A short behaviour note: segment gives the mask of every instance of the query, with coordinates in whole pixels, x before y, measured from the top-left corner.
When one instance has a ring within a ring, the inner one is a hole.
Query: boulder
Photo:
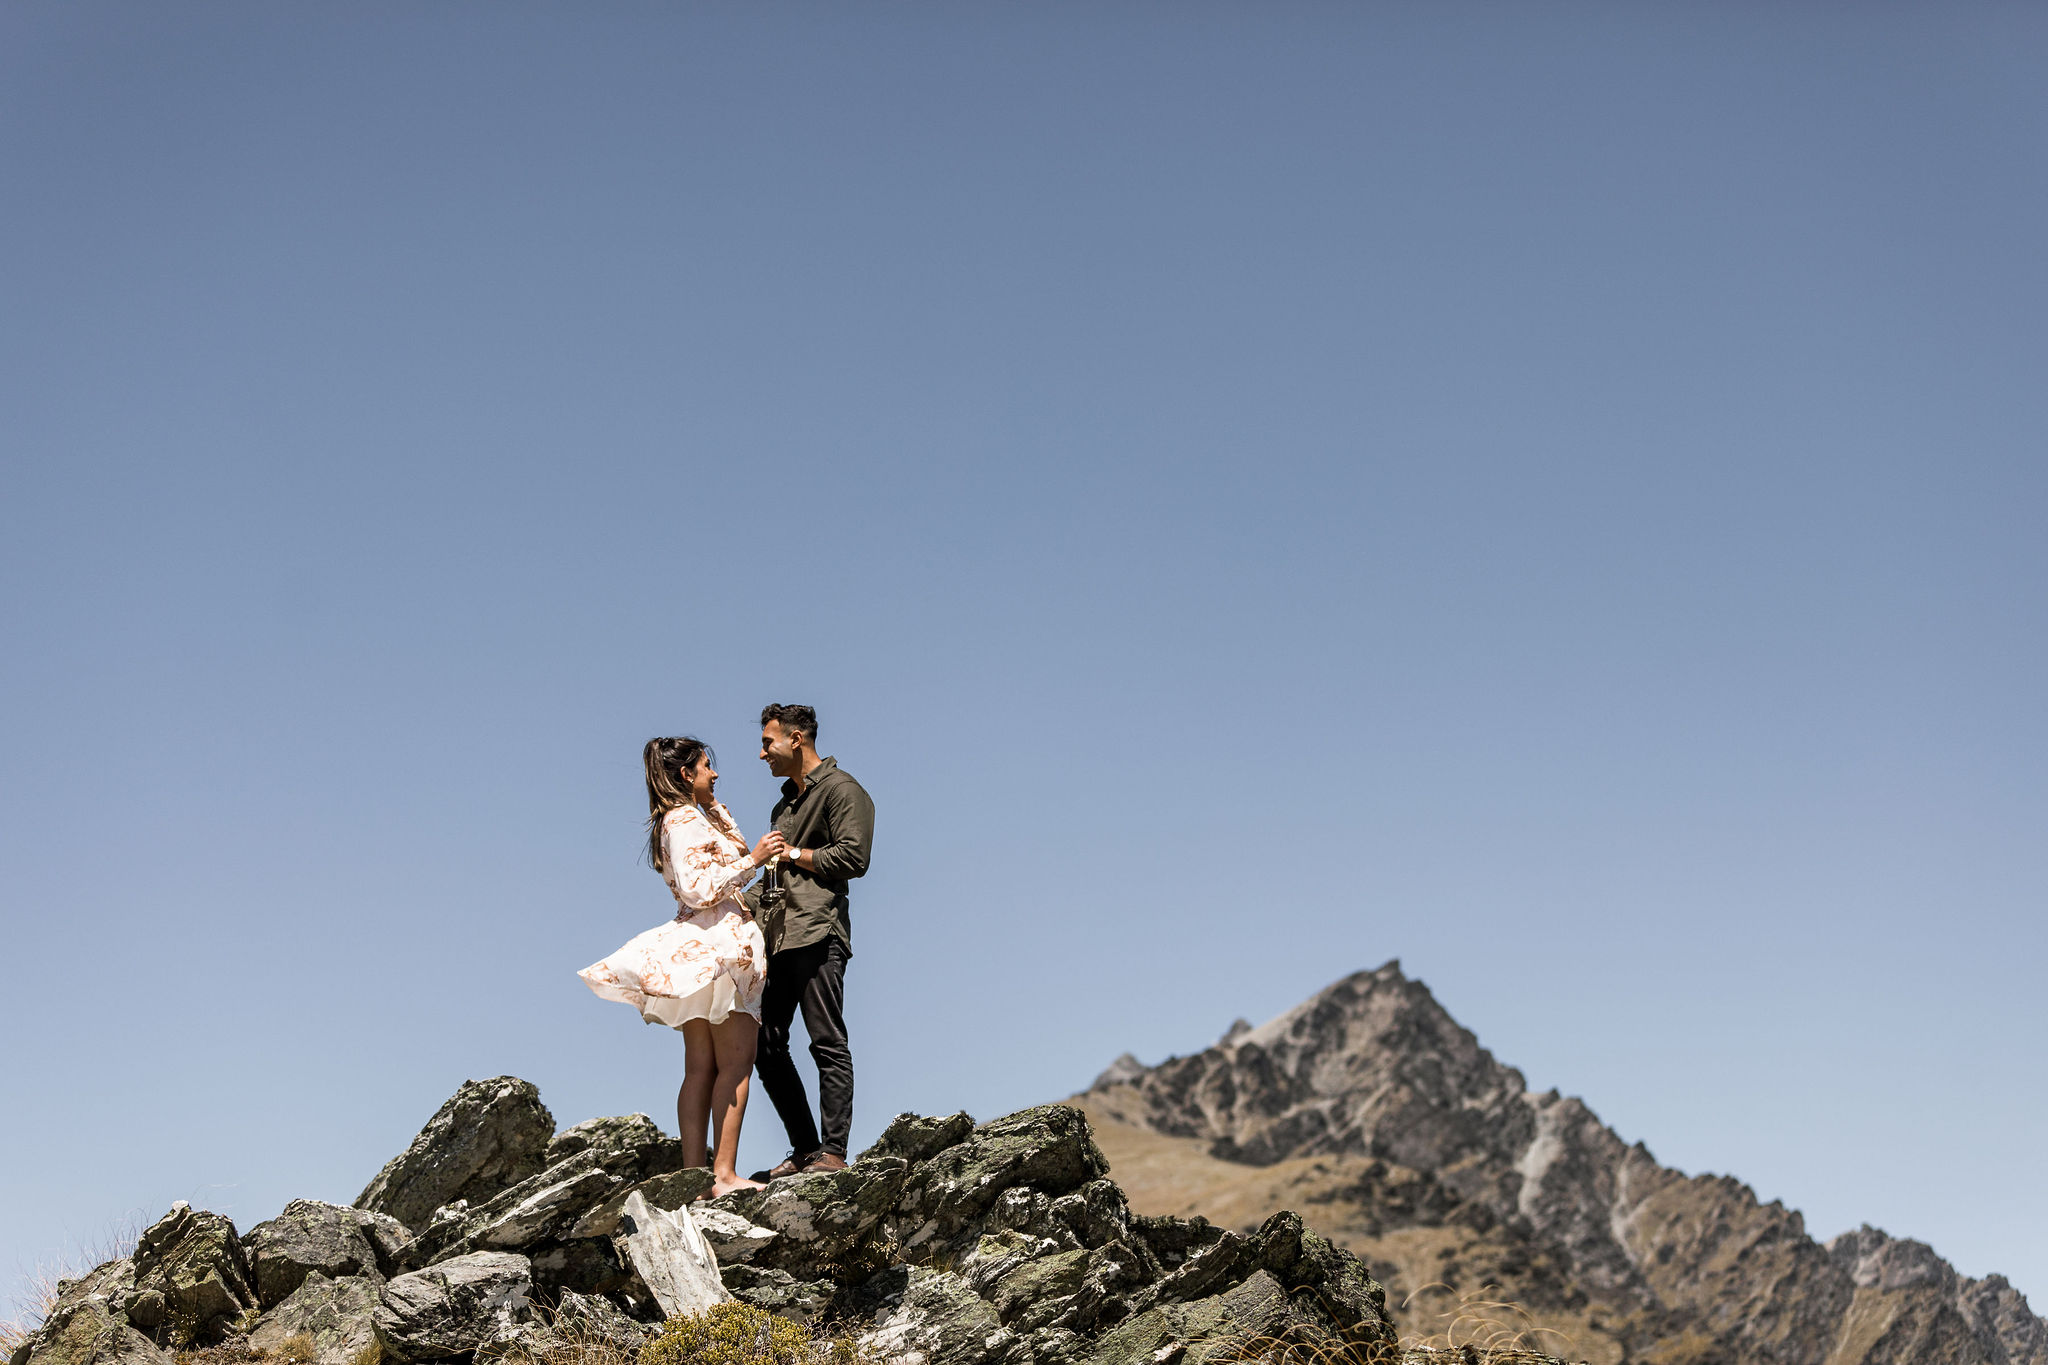
[[[1286,1341],[1297,1345],[1308,1357],[1341,1359],[1341,1341],[1323,1324],[1297,1307],[1272,1275],[1260,1270],[1225,1292],[1199,1300],[1152,1307],[1104,1334],[1087,1352],[1088,1365],[1223,1365],[1263,1354],[1258,1348],[1267,1342]]]
[[[973,1119],[963,1111],[944,1117],[927,1117],[907,1112],[896,1115],[880,1136],[858,1159],[863,1161],[874,1157],[897,1157],[914,1164],[927,1160],[940,1151],[964,1140],[976,1128]]]
[[[605,1168],[601,1150],[583,1150],[473,1206],[466,1201],[439,1208],[408,1251],[416,1263],[427,1264],[476,1250],[521,1250],[563,1232],[629,1182]]]
[[[88,1293],[56,1308],[32,1338],[26,1359],[29,1365],[172,1365],[171,1358],[144,1334],[131,1327],[123,1314],[111,1309],[105,1296]]]
[[[1271,1216],[1252,1240],[1251,1254],[1263,1271],[1271,1274],[1285,1288],[1311,1300],[1351,1342],[1394,1342],[1398,1337],[1387,1315],[1384,1290],[1359,1259],[1306,1227],[1298,1214],[1284,1210]]]
[[[424,1361],[468,1354],[484,1347],[513,1343],[532,1330],[537,1316],[531,1300],[531,1275],[527,1257],[509,1253],[483,1252],[457,1257],[393,1279],[385,1284],[372,1315],[376,1335],[385,1348],[404,1361]]]
[[[742,1263],[752,1258],[756,1252],[776,1239],[780,1234],[770,1229],[759,1226],[729,1210],[705,1206],[692,1210],[693,1218],[721,1265]]]
[[[184,1345],[220,1334],[233,1319],[260,1305],[245,1253],[232,1222],[218,1213],[196,1210],[181,1200],[161,1219],[140,1235],[133,1257],[134,1290],[124,1307],[129,1323],[150,1332],[168,1327],[174,1345]]]
[[[312,1273],[316,1272],[330,1280],[367,1274],[382,1280],[377,1252],[365,1229],[362,1212],[313,1200],[294,1200],[275,1218],[254,1226],[242,1239],[259,1300],[266,1310],[288,1299]]]
[[[439,1109],[404,1152],[389,1162],[356,1199],[354,1207],[388,1215],[415,1231],[424,1228],[435,1210],[459,1200],[481,1202],[543,1170],[555,1125],[532,1083],[503,1075],[488,1081],[467,1081]]]
[[[1000,1195],[1014,1186],[1027,1185],[1053,1198],[1107,1174],[1107,1163],[1093,1141],[1085,1115],[1070,1106],[1054,1104],[1025,1110],[980,1126],[960,1142],[944,1148],[916,1167],[905,1187],[900,1209],[900,1239],[906,1250],[950,1238],[978,1222]]]
[[[714,1256],[687,1209],[668,1211],[651,1208],[641,1195],[629,1197],[621,1221],[620,1239],[625,1256],[668,1318],[701,1313],[730,1297],[725,1291]]]
[[[896,1206],[911,1167],[901,1158],[878,1157],[861,1160],[843,1170],[784,1179],[763,1190],[740,1191],[709,1203],[708,1208],[727,1212],[780,1235],[754,1255],[755,1263],[787,1271],[800,1279],[864,1277],[880,1266],[867,1263],[883,1235],[882,1222]]]
[[[860,1299],[875,1301],[874,1328],[858,1337],[858,1343],[869,1355],[901,1365],[994,1365],[1020,1353],[1018,1336],[1002,1325],[993,1306],[956,1273],[919,1266],[891,1268],[864,1285]]]
[[[534,1286],[545,1301],[564,1294],[595,1295],[628,1295],[644,1300],[650,1297],[629,1264],[623,1261],[611,1237],[574,1238],[534,1248],[529,1255]]]
[[[630,1186],[615,1189],[605,1200],[579,1218],[565,1233],[569,1237],[613,1236],[618,1230],[619,1221],[626,1199],[633,1193],[640,1193],[650,1207],[670,1211],[690,1205],[711,1188],[714,1178],[708,1167],[693,1167],[655,1176]]]
[[[837,1287],[831,1280],[801,1281],[786,1272],[744,1264],[722,1267],[721,1274],[727,1291],[737,1300],[802,1324],[809,1324],[818,1321],[833,1303]]]
[[[544,1153],[545,1166],[554,1166],[584,1152],[595,1153],[601,1165],[631,1181],[682,1169],[680,1141],[666,1137],[648,1115],[638,1114],[596,1118],[576,1124],[555,1136]]]
[[[382,1278],[373,1275],[349,1275],[333,1278],[312,1269],[288,1297],[264,1314],[249,1334],[249,1345],[260,1354],[273,1355],[290,1338],[303,1334],[313,1339],[316,1365],[352,1365],[358,1354],[377,1340],[373,1316],[381,1298]]]

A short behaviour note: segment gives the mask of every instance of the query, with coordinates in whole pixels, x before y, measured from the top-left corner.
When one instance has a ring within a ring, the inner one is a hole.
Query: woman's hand
[[[772,831],[763,836],[754,846],[751,857],[756,866],[765,865],[771,858],[788,854],[788,843],[781,833]]]

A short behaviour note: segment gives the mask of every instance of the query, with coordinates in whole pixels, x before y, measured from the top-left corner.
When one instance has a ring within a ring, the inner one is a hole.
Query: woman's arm
[[[666,824],[670,881],[681,903],[688,909],[701,909],[736,896],[755,876],[759,868],[751,854],[744,851],[735,854],[722,842],[703,815],[691,809]]]

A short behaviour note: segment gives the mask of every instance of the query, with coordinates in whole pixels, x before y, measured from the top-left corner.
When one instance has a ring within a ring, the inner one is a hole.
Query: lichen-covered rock
[[[618,1232],[620,1217],[627,1199],[638,1192],[651,1207],[670,1211],[690,1205],[712,1188],[713,1176],[708,1167],[691,1167],[653,1176],[635,1184],[614,1189],[603,1201],[579,1217],[564,1235],[573,1238],[611,1236]]]
[[[529,1259],[513,1253],[481,1252],[454,1258],[388,1281],[372,1314],[377,1337],[387,1349],[404,1361],[425,1361],[467,1354],[486,1346],[517,1341],[535,1322]]]
[[[1093,1248],[1117,1241],[1133,1241],[1128,1202],[1120,1186],[1108,1179],[1096,1179],[1050,1203],[1048,1214],[1070,1228],[1082,1246]]]
[[[260,1303],[267,1309],[282,1303],[314,1272],[330,1280],[363,1275],[383,1279],[376,1250],[364,1225],[363,1212],[313,1200],[292,1200],[277,1217],[254,1226],[242,1239]]]
[[[252,1282],[249,1265],[233,1223],[221,1214],[195,1209],[181,1200],[161,1219],[140,1235],[133,1257],[134,1289],[124,1308],[129,1322],[149,1332],[167,1327],[180,1345],[217,1335],[233,1319],[260,1304]]]
[[[899,1365],[998,1365],[1018,1353],[1018,1337],[1000,1323],[995,1308],[957,1274],[923,1267],[899,1267],[886,1271],[863,1287],[864,1294],[878,1302],[873,1329],[861,1335],[858,1342],[872,1354]]]
[[[963,1111],[944,1117],[927,1117],[907,1112],[896,1115],[878,1138],[857,1160],[864,1160],[877,1157],[897,1157],[913,1164],[925,1161],[942,1150],[963,1141],[975,1128],[973,1118]]]
[[[731,1211],[707,1205],[693,1210],[696,1223],[721,1265],[739,1264],[750,1260],[755,1254],[781,1235],[773,1230],[759,1226]]]
[[[555,1166],[581,1153],[593,1153],[605,1168],[631,1181],[682,1169],[681,1142],[665,1136],[649,1115],[635,1114],[594,1118],[571,1126],[555,1136],[544,1153],[545,1166]]]
[[[1337,1357],[1343,1341],[1324,1323],[1292,1302],[1283,1286],[1262,1269],[1225,1292],[1191,1302],[1166,1304],[1150,1308],[1104,1334],[1088,1352],[1089,1365],[1221,1365],[1261,1354],[1256,1345],[1279,1339],[1299,1345],[1308,1357]]]
[[[737,1264],[720,1269],[726,1288],[735,1299],[789,1320],[808,1325],[820,1319],[833,1303],[837,1287],[831,1280],[799,1280],[784,1271],[744,1264]]]
[[[1385,1292],[1359,1259],[1306,1227],[1298,1214],[1285,1210],[1270,1217],[1253,1239],[1252,1253],[1260,1266],[1289,1291],[1304,1291],[1340,1331],[1353,1343],[1368,1341],[1393,1342],[1397,1336],[1386,1312]]]
[[[532,1083],[503,1075],[486,1081],[467,1081],[438,1110],[405,1151],[387,1163],[356,1200],[355,1207],[389,1215],[415,1231],[423,1229],[436,1209],[463,1199],[476,1204],[542,1171],[555,1125]]]
[[[528,1256],[536,1292],[546,1301],[567,1293],[583,1295],[628,1295],[645,1300],[649,1296],[631,1267],[621,1259],[610,1237],[574,1238],[534,1248]]]
[[[1068,1298],[1080,1290],[1087,1273],[1090,1252],[1076,1249],[1029,1259],[995,1282],[988,1295],[1003,1324],[1025,1333],[1050,1324]]]
[[[130,1326],[124,1315],[111,1309],[105,1296],[88,1293],[58,1307],[30,1340],[27,1365],[171,1365],[171,1358],[144,1335]]]
[[[249,1345],[264,1355],[274,1354],[289,1338],[302,1334],[312,1337],[317,1365],[350,1365],[376,1338],[373,1316],[380,1299],[381,1277],[354,1274],[333,1279],[317,1270],[308,1272],[290,1295],[263,1315],[249,1335]]]
[[[878,1157],[859,1161],[840,1171],[778,1180],[765,1191],[742,1191],[711,1202],[709,1208],[726,1211],[780,1235],[754,1256],[755,1263],[789,1272],[800,1279],[835,1278],[873,1270],[864,1260],[881,1231],[883,1220],[896,1206],[910,1168],[901,1158]]]
[[[565,1231],[629,1182],[605,1167],[603,1150],[587,1148],[480,1203],[438,1210],[408,1252],[417,1263],[427,1264],[476,1250],[521,1250]]]
[[[899,1211],[902,1244],[909,1250],[951,1237],[977,1223],[1001,1194],[1025,1183],[1054,1198],[1106,1174],[1109,1166],[1092,1139],[1085,1115],[1070,1106],[1054,1104],[1025,1110],[977,1127],[963,1140],[942,1149],[914,1169],[904,1189]]]

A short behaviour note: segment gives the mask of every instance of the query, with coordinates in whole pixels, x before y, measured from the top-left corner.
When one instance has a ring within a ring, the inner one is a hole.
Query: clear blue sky
[[[672,1124],[679,1040],[590,995],[572,973],[670,912],[639,851],[643,739],[692,730],[720,745],[731,805],[758,832],[774,791],[751,746],[760,704],[802,699],[881,808],[873,874],[857,888],[849,989],[863,1142],[897,1110],[997,1112],[1074,1092],[1120,1051],[1158,1061],[1395,956],[1496,1052],[1685,1170],[1734,1173],[1829,1236],[1868,1220],[2048,1300],[2043,903],[2048,903],[2048,11],[2025,4],[1428,4],[8,5],[0,11],[0,878],[0,1270],[13,1273],[188,1197],[252,1224],[295,1195],[348,1200],[465,1076],[529,1076],[563,1122],[642,1109]],[[765,1103],[747,1128],[750,1162],[782,1152]]]

